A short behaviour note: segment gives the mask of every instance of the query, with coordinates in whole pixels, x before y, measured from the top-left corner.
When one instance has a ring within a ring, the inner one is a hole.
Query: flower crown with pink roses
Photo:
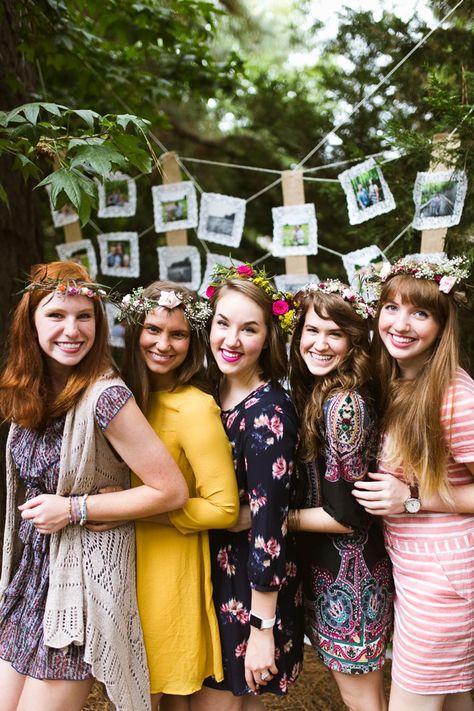
[[[107,287],[91,282],[86,282],[71,280],[49,279],[32,282],[26,286],[23,292],[44,291],[49,292],[53,292],[60,296],[83,296],[95,300],[103,300],[108,298],[112,299],[113,295],[109,293]]]
[[[212,310],[209,305],[198,297],[189,296],[180,292],[176,292],[172,290],[161,290],[158,298],[150,298],[143,295],[144,287],[139,287],[123,297],[119,306],[120,312],[118,319],[120,321],[124,320],[130,323],[135,323],[140,322],[141,318],[157,307],[164,307],[169,309],[173,309],[182,305],[184,306],[184,314],[189,324],[191,329],[197,331],[204,330],[208,321],[212,314]]]
[[[284,333],[290,333],[293,329],[296,310],[298,305],[291,293],[278,291],[269,280],[264,269],[256,269],[249,263],[238,265],[231,264],[228,266],[218,264],[214,265],[210,283],[206,290],[206,295],[210,300],[219,286],[225,284],[226,280],[235,279],[241,279],[250,281],[263,290],[272,299],[272,314],[276,320],[279,326]]]
[[[359,316],[364,319],[373,318],[375,314],[375,309],[366,302],[360,293],[350,288],[339,280],[335,279],[327,279],[326,281],[317,283],[313,282],[305,285],[300,292],[306,296],[312,293],[317,292],[328,294],[338,294],[343,300],[348,302]]]
[[[368,281],[377,281],[384,283],[390,278],[397,275],[407,275],[419,279],[433,280],[437,283],[440,291],[446,294],[450,293],[454,286],[467,279],[469,275],[469,269],[468,260],[464,257],[445,258],[435,263],[428,260],[423,260],[417,261],[410,257],[403,257],[393,264],[385,262],[378,274],[368,275]]]

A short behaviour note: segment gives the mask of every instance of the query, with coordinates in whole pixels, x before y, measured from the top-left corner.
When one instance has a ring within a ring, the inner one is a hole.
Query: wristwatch
[[[274,627],[276,621],[276,617],[268,619],[263,619],[256,615],[251,612],[250,615],[250,625],[258,629],[269,629]]]
[[[415,514],[419,512],[421,508],[421,501],[419,497],[419,489],[417,484],[409,484],[410,496],[405,500],[404,505],[405,511],[410,514]]]

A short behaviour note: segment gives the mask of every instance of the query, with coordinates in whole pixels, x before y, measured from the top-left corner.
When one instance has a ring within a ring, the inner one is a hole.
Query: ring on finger
[[[261,678],[262,680],[266,680],[269,676],[270,675],[268,671],[266,672],[262,672],[261,674]]]

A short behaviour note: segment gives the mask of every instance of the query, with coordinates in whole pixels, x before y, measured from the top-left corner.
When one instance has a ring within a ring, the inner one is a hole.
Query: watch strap
[[[250,625],[258,629],[269,629],[274,627],[276,621],[276,617],[265,619],[258,616],[251,612],[250,615]]]

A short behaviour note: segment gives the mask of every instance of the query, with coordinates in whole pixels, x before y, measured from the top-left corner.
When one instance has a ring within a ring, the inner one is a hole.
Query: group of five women
[[[379,274],[381,290],[376,314],[361,295],[335,279],[307,285],[295,298],[276,291],[265,275],[248,265],[218,267],[207,291],[208,303],[177,283],[159,281],[124,298],[121,312],[127,320],[125,356],[121,378],[111,359],[102,304],[106,294],[77,263],[61,262],[36,266],[13,318],[0,386],[0,414],[11,426],[7,448],[7,506],[0,594],[0,683],[4,711],[81,711],[95,678],[103,682],[118,711],[241,711],[262,708],[260,694],[285,694],[301,670],[304,631],[335,679],[346,707],[354,711],[386,711],[381,673],[395,615],[390,711],[473,711],[470,691],[474,685],[474,486],[474,382],[458,365],[457,309],[467,272],[459,258],[434,264],[401,260]],[[289,395],[282,385],[287,375],[286,334],[294,327],[290,351]]]

